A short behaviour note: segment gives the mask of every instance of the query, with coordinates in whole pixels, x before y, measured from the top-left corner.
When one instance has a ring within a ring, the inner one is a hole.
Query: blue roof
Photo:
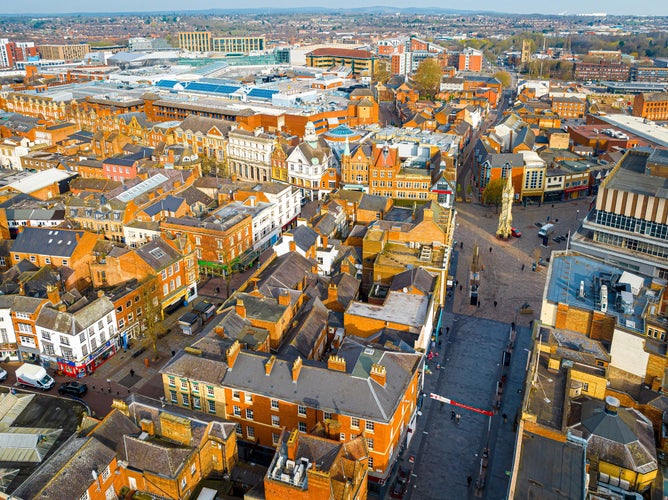
[[[156,83],[155,86],[160,88],[164,88],[171,89],[179,82],[175,80],[168,80],[164,79],[166,80],[161,80]]]
[[[263,99],[271,100],[272,96],[279,92],[276,90],[257,88],[253,88],[248,94],[249,97],[253,97]]]

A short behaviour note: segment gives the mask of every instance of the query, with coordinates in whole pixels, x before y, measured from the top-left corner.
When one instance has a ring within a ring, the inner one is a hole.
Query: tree
[[[497,71],[493,76],[501,83],[504,88],[508,88],[511,84],[512,81],[511,76],[508,72],[504,71]]]
[[[162,313],[157,291],[157,279],[154,278],[151,282],[145,284],[143,289],[142,296],[144,308],[144,318],[140,327],[141,333],[146,339],[147,346],[152,349],[154,355],[154,359],[158,359],[158,340],[164,332],[161,316]]]
[[[487,204],[494,205],[497,210],[502,201],[502,197],[505,184],[506,180],[502,178],[498,178],[490,181],[487,185],[483,191],[482,195],[482,199],[483,203]]]
[[[437,60],[433,58],[424,59],[419,65],[412,79],[420,94],[426,97],[431,98],[439,91],[442,74],[441,68]]]

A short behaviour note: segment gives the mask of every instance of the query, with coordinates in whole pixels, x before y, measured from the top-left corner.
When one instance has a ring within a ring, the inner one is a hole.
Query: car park
[[[87,391],[87,384],[73,381],[71,382],[67,382],[61,385],[58,390],[59,394],[63,395],[67,395],[79,397],[84,395]]]

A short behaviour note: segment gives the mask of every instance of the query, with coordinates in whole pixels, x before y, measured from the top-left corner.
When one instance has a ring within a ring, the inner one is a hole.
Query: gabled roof
[[[12,247],[12,252],[17,253],[29,253],[39,255],[66,257],[71,257],[79,242],[85,233],[84,231],[77,231],[31,227],[26,227],[17,237]]]
[[[148,471],[165,476],[169,478],[175,478],[190,456],[193,452],[192,448],[155,438],[142,439],[132,436],[126,435],[123,436],[125,448],[125,459],[131,467],[144,471]]]
[[[311,228],[305,225],[299,225],[291,231],[294,240],[297,247],[306,252],[315,245],[318,239],[318,233]]]
[[[149,216],[152,217],[162,212],[175,213],[186,201],[182,198],[169,195],[166,197],[161,199],[150,205],[141,210]]]
[[[141,258],[153,269],[157,271],[161,270],[181,258],[181,255],[171,246],[160,238],[156,238],[136,249],[137,255]]]
[[[292,289],[294,290],[307,274],[311,272],[314,266],[314,262],[304,257],[300,254],[296,252],[290,252],[277,257],[264,269],[259,274],[258,288],[264,295],[269,296],[272,292],[272,288],[277,287]]]
[[[413,268],[398,274],[393,279],[390,288],[393,291],[400,291],[405,288],[409,289],[413,288],[425,294],[427,294],[433,291],[437,278],[422,268]]]
[[[276,360],[269,376],[265,376],[266,355],[241,351],[238,356],[232,369],[227,372],[224,381],[226,386],[259,394],[268,395],[283,400],[341,414],[355,416],[380,422],[388,422],[398,407],[409,384],[422,359],[422,354],[391,352],[376,348],[371,349],[347,337],[337,354],[346,360],[346,372],[331,370],[321,364],[304,362],[297,383],[292,382],[292,364],[282,359]],[[382,386],[370,378],[371,363],[381,364],[386,370],[386,385]]]

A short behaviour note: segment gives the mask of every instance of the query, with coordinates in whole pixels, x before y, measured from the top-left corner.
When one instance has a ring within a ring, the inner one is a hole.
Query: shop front
[[[64,358],[56,358],[57,366],[57,370],[64,375],[73,378],[81,378],[87,375],[91,375],[101,365],[108,359],[116,353],[119,347],[116,338],[108,341],[91,354],[78,361],[69,360]]]
[[[0,344],[0,361],[6,361],[4,362],[15,361],[19,361],[19,352],[16,344],[6,343],[8,344]]]

